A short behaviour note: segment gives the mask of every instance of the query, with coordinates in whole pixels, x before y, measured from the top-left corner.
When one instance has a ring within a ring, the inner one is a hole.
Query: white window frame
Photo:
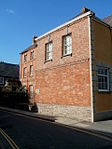
[[[45,61],[53,60],[52,59],[52,42],[50,42],[46,44],[45,47]]]
[[[23,70],[23,77],[26,78],[27,68],[28,67],[24,67]]]
[[[29,89],[30,97],[33,97],[33,85],[29,85]]]
[[[102,77],[103,81],[105,77],[106,79],[107,77],[107,82],[103,82],[104,81],[101,82],[98,81],[100,79],[98,78],[97,79],[98,90],[100,92],[109,92],[110,90],[110,75],[109,70],[110,68],[102,66],[98,66],[97,69],[97,77],[101,77]],[[103,86],[104,84],[105,83],[107,84],[104,86],[107,86],[106,90]],[[102,73],[99,73],[99,69],[102,70]],[[101,86],[101,88],[99,88],[99,87],[99,82]],[[107,71],[107,74],[106,74],[103,72]]]
[[[33,65],[30,65],[30,76],[33,76]]]
[[[63,36],[63,56],[69,55],[72,54],[72,34],[70,32],[70,34]]]

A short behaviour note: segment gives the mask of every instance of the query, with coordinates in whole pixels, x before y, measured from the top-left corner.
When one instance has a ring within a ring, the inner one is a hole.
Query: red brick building
[[[94,13],[88,9],[84,8],[80,14],[64,24],[59,26],[52,30],[46,33],[39,37],[34,37],[33,40],[32,45],[23,51],[20,55],[20,79],[22,83],[28,90],[31,98],[31,102],[36,102],[38,109],[40,113],[65,116],[75,118],[91,121],[95,121],[95,117],[98,119],[96,114],[94,100],[95,100],[94,95],[95,95],[94,86],[95,86],[93,64],[94,64],[93,57],[93,42],[92,38],[95,33],[93,33],[92,27],[94,19],[101,24],[103,21],[96,18]]]

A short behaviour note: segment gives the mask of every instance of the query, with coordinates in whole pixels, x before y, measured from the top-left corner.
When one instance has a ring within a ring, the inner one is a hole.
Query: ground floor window
[[[102,92],[109,91],[110,91],[110,79],[109,68],[100,66],[99,65],[97,70],[98,82],[98,91],[104,91]]]
[[[30,85],[29,88],[30,93],[30,97],[34,96],[33,95],[33,85]]]

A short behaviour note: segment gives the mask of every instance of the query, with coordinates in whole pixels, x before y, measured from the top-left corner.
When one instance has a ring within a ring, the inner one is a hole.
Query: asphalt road
[[[2,132],[2,129],[4,133],[2,134],[6,133],[15,143],[15,144],[19,146],[20,149],[112,149],[112,142],[96,136],[87,134],[87,133],[80,132],[74,129],[67,128],[56,124],[38,119],[22,116],[15,114],[0,111],[0,128]],[[8,144],[6,139],[3,139],[3,137],[1,133],[0,136],[0,149],[4,146],[7,148],[9,149],[12,147],[7,147],[7,145],[5,146],[6,142]]]

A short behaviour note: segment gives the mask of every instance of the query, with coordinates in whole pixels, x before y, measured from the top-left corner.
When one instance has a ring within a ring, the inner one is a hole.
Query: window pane
[[[105,69],[104,72],[105,75],[107,75],[107,69]]]
[[[46,55],[46,60],[50,59],[49,58],[49,54]]]
[[[52,53],[49,53],[49,59],[52,59]]]
[[[68,36],[63,37],[63,54],[65,55],[73,53],[72,52],[72,39],[71,35],[66,35]]]
[[[52,50],[52,44],[49,44],[49,52],[53,51]]]
[[[70,41],[70,36],[68,36],[66,37],[67,45],[69,45]]]
[[[101,82],[98,82],[98,89],[102,89],[102,85]]]
[[[47,45],[46,43],[46,60],[51,60],[52,58],[52,43],[48,43]]]
[[[30,97],[34,96],[33,95],[33,86],[31,84],[29,88],[30,92]]]
[[[98,89],[103,90],[109,90],[109,69],[104,67],[98,67]]]

